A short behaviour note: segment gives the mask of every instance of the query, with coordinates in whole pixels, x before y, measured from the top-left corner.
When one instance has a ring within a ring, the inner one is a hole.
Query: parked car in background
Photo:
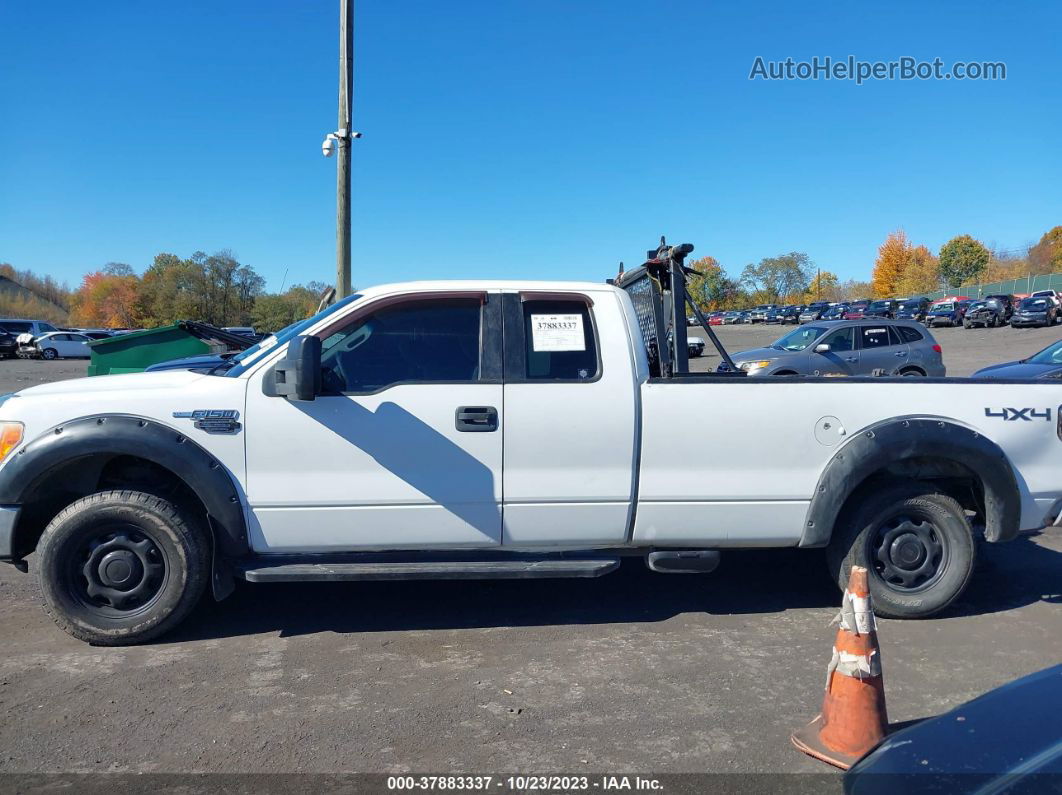
[[[5,358],[17,356],[17,350],[18,346],[15,335],[0,328],[0,358]]]
[[[930,305],[926,313],[924,322],[929,327],[962,325],[968,304],[961,301],[939,301]]]
[[[36,337],[46,333],[59,331],[57,327],[45,321],[13,318],[0,318],[0,327],[12,335],[16,337],[21,334],[29,334]]]
[[[895,316],[898,319],[904,319],[913,320],[919,322],[925,322],[930,303],[929,299],[924,297],[908,299],[902,302],[896,311]]]
[[[805,323],[819,320],[829,307],[829,302],[812,302],[806,306],[799,316],[799,323]]]
[[[1016,306],[1016,302],[1013,295],[1007,294],[996,294],[985,296],[984,300],[989,301],[995,301],[1002,306],[1003,312],[1003,318],[1004,324],[1008,324]]]
[[[799,324],[799,319],[800,313],[804,311],[805,307],[804,305],[794,305],[796,304],[783,307],[782,312],[782,317],[780,322],[783,324]]]
[[[72,331],[82,334],[88,337],[92,340],[107,339],[114,336],[114,332],[106,329],[73,329]]]
[[[741,323],[741,312],[737,311],[727,311],[723,317],[723,324],[726,325]]]
[[[1027,358],[989,366],[974,373],[972,377],[983,378],[1020,379],[1062,379],[1062,341],[1057,341]]]
[[[720,311],[709,313],[708,320],[709,325],[723,325],[725,321],[725,313]]]
[[[1058,308],[1051,296],[1027,297],[1019,303],[1011,318],[1010,323],[1011,327],[1044,326],[1054,325],[1058,319]]]
[[[60,358],[87,358],[91,355],[88,344],[92,339],[82,334],[66,332],[55,332],[41,335],[35,338],[32,345],[39,357],[48,360],[52,360]]]
[[[864,317],[876,317],[893,318],[900,305],[899,301],[895,299],[884,299],[871,302],[864,311]]]
[[[687,338],[688,355],[693,358],[700,357],[704,352],[706,343],[702,338],[694,336]]]
[[[828,309],[823,313],[822,318],[824,320],[842,320],[847,319],[847,314],[849,306],[847,303],[838,303],[828,307]]]
[[[776,304],[763,304],[753,308],[750,313],[752,323],[757,323],[766,322],[767,315],[772,311],[778,308]]]
[[[848,302],[848,309],[846,313],[846,319],[859,319],[864,317],[867,309],[871,302],[869,299],[861,299]]]
[[[943,377],[946,373],[941,348],[926,329],[911,321],[886,321],[878,319],[864,319],[855,321],[820,321],[803,325],[785,335],[769,346],[740,352],[732,355],[734,362],[750,376],[780,375],[847,376],[874,375],[881,371],[886,375]],[[729,368],[722,362],[718,370],[724,372]]]
[[[737,322],[744,324],[749,324],[753,323],[751,311],[746,310],[740,312],[739,321]]]
[[[967,329],[975,327],[997,327],[1006,325],[1008,319],[1006,314],[1004,305],[997,300],[993,299],[974,301],[968,307],[963,319],[963,326]]]
[[[1062,295],[1057,291],[1053,289],[1047,289],[1034,292],[1029,297],[1035,298],[1042,297],[1047,297],[1052,300],[1056,307],[1062,308]]]

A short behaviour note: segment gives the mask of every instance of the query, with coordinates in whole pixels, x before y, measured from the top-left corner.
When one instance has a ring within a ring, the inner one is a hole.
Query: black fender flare
[[[994,442],[977,431],[952,422],[926,418],[898,419],[889,420],[861,431],[849,440],[836,452],[822,472],[809,506],[799,547],[821,547],[827,545],[842,507],[853,491],[869,477],[892,464],[911,458],[930,457],[952,461],[971,470],[980,478],[984,494],[986,540],[993,542],[1010,540],[1018,534],[1021,512],[1021,498],[1015,475],[1003,450]]]
[[[237,485],[228,470],[210,453],[178,431],[156,421],[128,415],[99,415],[79,418],[55,427],[24,445],[0,471],[0,505],[23,505],[25,497],[56,467],[78,459],[101,455],[132,456],[148,460],[174,473],[196,494],[206,507],[216,548],[226,557],[241,557],[249,552],[246,523]]]

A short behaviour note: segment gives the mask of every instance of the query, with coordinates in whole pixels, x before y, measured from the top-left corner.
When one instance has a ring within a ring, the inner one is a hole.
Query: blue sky
[[[621,259],[634,264],[661,233],[717,257],[732,274],[759,258],[797,249],[843,277],[866,277],[884,235],[898,227],[933,249],[963,232],[1002,248],[1017,248],[1062,221],[1062,117],[1058,2],[935,2],[709,2],[357,0],[355,126],[366,137],[354,143],[354,285],[420,277],[606,278]],[[84,272],[114,260],[144,268],[156,253],[230,248],[267,278],[268,287],[334,276],[334,163],[319,154],[322,135],[335,128],[338,0],[182,0],[178,2],[5,2],[0,11],[0,259],[75,283]],[[915,58],[1006,62],[1006,81],[763,82],[747,79],[754,60],[851,55],[864,60]]]

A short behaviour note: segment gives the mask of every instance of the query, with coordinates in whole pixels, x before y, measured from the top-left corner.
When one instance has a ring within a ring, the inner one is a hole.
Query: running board
[[[620,564],[619,558],[597,558],[591,559],[506,560],[488,561],[374,562],[264,564],[256,560],[246,567],[237,569],[236,574],[249,582],[419,580],[456,579],[461,580],[492,579],[571,578],[589,578],[602,576],[616,570]]]

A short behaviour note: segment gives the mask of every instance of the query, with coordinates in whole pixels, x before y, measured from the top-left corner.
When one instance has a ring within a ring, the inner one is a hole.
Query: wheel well
[[[940,492],[956,500],[963,509],[974,514],[971,521],[976,526],[983,526],[985,522],[985,495],[982,480],[974,471],[962,463],[946,458],[927,456],[919,456],[894,461],[869,475],[855,487],[846,499],[838,515],[837,522],[841,522],[852,509],[869,494],[895,482],[914,481],[933,484]]]
[[[204,528],[209,528],[208,511],[199,497],[180,477],[165,467],[146,459],[129,455],[96,454],[66,461],[48,470],[33,483],[26,492],[13,541],[13,549],[17,558],[27,555],[34,550],[46,526],[61,510],[75,501],[90,494],[115,489],[125,489],[144,492],[169,500],[183,510],[190,519],[200,518]]]
[[[923,369],[915,365],[911,365],[903,368],[899,371],[901,374],[909,372],[918,372],[924,376],[926,374]]]

